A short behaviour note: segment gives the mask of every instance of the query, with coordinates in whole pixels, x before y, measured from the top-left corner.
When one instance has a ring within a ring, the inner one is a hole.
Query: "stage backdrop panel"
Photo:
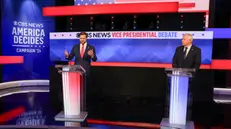
[[[207,28],[209,21],[209,10],[210,0],[75,0],[75,5],[83,5],[88,6],[92,5],[109,4],[122,4],[139,3],[155,3],[164,2],[166,3],[177,2],[179,3],[178,8],[178,12],[204,12],[206,13],[205,18],[206,16],[206,20],[205,24]]]
[[[54,31],[54,18],[48,17],[42,17],[42,8],[46,6],[55,6],[55,0],[2,0],[2,32],[2,45],[3,50],[2,51],[3,55],[16,56],[24,56],[24,64],[10,65],[5,65],[3,71],[3,81],[7,81],[27,79],[49,79],[49,67],[50,63],[49,54],[49,32]]]
[[[98,59],[98,62],[135,62],[158,63],[171,63],[176,48],[181,45],[181,40],[184,33],[189,33],[193,34],[194,39],[193,44],[200,48],[202,52],[202,64],[210,64],[212,57],[213,32],[196,31],[197,32],[171,31],[172,32],[166,31],[121,31],[117,32],[86,32],[90,35],[87,42],[95,47]],[[73,46],[80,42],[76,36],[80,32],[51,32],[50,35],[50,59],[53,61],[66,61],[64,54],[65,49],[70,52]]]

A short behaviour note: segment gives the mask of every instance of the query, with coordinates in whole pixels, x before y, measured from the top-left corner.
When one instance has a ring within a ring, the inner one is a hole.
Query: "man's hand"
[[[89,57],[90,55],[92,59],[94,56],[93,50],[89,50],[88,53]]]
[[[65,57],[68,57],[69,55],[66,49],[64,52]]]

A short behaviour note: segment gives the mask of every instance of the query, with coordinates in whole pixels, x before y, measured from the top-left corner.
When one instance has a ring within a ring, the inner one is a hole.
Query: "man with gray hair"
[[[192,34],[187,33],[183,35],[182,42],[182,46],[180,46],[176,48],[172,63],[172,67],[175,68],[192,68],[199,69],[201,64],[201,49],[192,44],[193,40],[193,38]]]

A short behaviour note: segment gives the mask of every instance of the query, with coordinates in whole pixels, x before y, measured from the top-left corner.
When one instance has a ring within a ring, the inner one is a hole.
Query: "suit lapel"
[[[81,58],[80,51],[80,44],[78,44],[77,51],[78,54],[77,54],[79,58]]]
[[[181,57],[184,61],[184,47],[182,46],[181,50],[181,54],[179,55],[183,55]]]

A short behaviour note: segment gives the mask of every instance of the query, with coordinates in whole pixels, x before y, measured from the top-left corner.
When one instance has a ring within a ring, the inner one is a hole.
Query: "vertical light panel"
[[[80,113],[80,74],[76,72],[64,72],[62,73],[63,83],[63,90],[64,108],[64,114],[67,115],[79,115]]]
[[[179,71],[173,71],[171,78],[171,83],[170,100],[170,107],[169,118],[169,122],[170,124],[181,125],[186,125],[186,118],[187,110],[188,92],[188,84],[189,78],[187,75],[183,76],[181,76]]]

